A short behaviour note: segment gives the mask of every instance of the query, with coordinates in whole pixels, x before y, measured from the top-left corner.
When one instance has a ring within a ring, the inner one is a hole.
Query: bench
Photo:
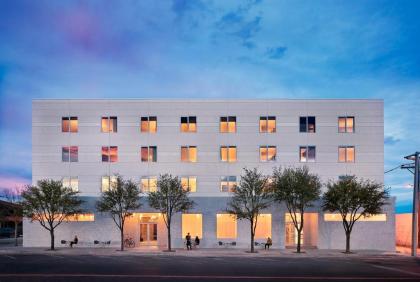
[[[231,247],[236,246],[236,241],[228,242],[219,241],[218,244],[220,246],[222,246],[226,248],[231,246],[233,246]]]
[[[110,240],[106,241],[104,241],[94,240],[94,244],[95,246],[98,245],[101,247],[106,247],[110,246],[111,242]]]

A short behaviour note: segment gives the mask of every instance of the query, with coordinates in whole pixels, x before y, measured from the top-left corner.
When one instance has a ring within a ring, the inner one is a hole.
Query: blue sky
[[[202,0],[144,1],[0,1],[0,187],[8,187],[29,182],[31,177],[31,98],[199,97],[288,98],[380,98],[385,100],[385,169],[390,169],[403,162],[402,156],[420,149],[420,51],[420,35],[419,1],[266,1],[206,1]],[[402,212],[410,209],[412,175],[407,171],[396,171],[386,175],[386,184],[398,198],[397,211]]]

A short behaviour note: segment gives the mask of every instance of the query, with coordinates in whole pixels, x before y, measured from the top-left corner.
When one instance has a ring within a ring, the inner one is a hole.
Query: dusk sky
[[[166,1],[35,1],[1,0],[0,8],[0,189],[31,183],[31,99],[36,98],[154,98],[158,97],[185,98],[376,98],[385,100],[385,171],[405,162],[402,157],[420,149],[420,1],[229,1],[180,0]],[[397,170],[386,175],[386,186],[392,188],[392,195],[397,196],[397,212],[410,211],[413,176],[407,171]]]

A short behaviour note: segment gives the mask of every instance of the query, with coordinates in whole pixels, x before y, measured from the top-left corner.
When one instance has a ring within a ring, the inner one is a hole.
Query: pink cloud
[[[26,185],[30,184],[30,180],[24,178],[12,176],[0,176],[0,189],[13,189],[16,187],[23,187]]]

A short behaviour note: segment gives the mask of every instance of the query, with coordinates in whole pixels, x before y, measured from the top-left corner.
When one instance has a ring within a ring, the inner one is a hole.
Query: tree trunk
[[[123,251],[124,251],[124,230],[122,227],[120,230],[121,241],[121,245],[120,250]]]
[[[251,253],[254,253],[254,235],[255,237],[253,226],[253,222],[251,222]]]
[[[350,234],[352,234],[348,231],[346,231],[346,251],[344,252],[349,253],[350,253]]]
[[[168,235],[167,233],[168,244],[167,242],[168,246],[168,251],[171,251],[171,226],[172,225],[168,224],[167,229],[167,231]]]
[[[55,250],[55,240],[54,229],[51,229],[50,232],[51,244],[50,248],[51,250]]]
[[[300,227],[299,229],[297,229],[298,234],[297,243],[297,253],[300,253],[301,251],[301,231],[302,231]]]
[[[18,223],[16,220],[14,223],[15,230],[14,228],[15,245],[16,246],[18,246],[18,234],[17,236],[18,230]]]

